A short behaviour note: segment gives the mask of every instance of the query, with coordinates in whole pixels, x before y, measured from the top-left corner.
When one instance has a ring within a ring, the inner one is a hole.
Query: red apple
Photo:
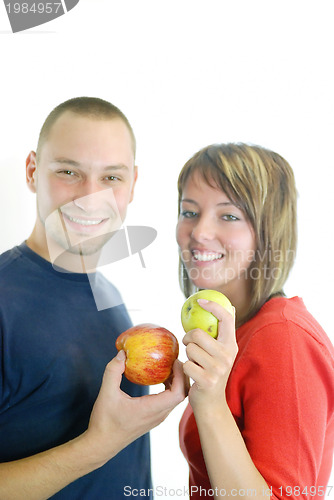
[[[152,385],[164,382],[168,379],[171,374],[174,361],[178,358],[179,348],[177,339],[171,332],[164,328],[153,324],[147,323],[135,326],[120,334],[116,341],[116,346],[117,350],[124,350],[126,354],[125,369],[125,375],[129,381],[141,385]]]

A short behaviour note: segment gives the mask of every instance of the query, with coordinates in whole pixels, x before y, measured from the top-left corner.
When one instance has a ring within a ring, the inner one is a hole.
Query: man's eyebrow
[[[56,158],[50,163],[65,164],[75,166],[77,167],[80,166],[80,163],[75,161],[68,158],[62,157],[58,158]]]
[[[117,164],[113,165],[109,165],[104,167],[104,170],[127,170],[130,168],[127,165],[123,164]]]
[[[81,163],[71,159],[64,157],[58,157],[60,158],[56,158],[51,162],[53,163],[66,165],[70,165],[76,167],[85,168],[85,165]],[[120,170],[129,170],[128,166],[124,164],[117,164],[113,165],[107,165],[102,169],[106,171],[113,170],[111,171]]]

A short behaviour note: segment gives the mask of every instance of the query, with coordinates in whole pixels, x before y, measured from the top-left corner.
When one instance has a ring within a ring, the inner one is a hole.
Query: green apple
[[[199,328],[205,331],[214,338],[217,338],[218,334],[218,320],[213,314],[207,311],[200,306],[197,301],[199,299],[204,299],[218,303],[233,315],[234,315],[234,309],[228,298],[223,294],[215,290],[206,289],[195,293],[186,300],[182,307],[181,314],[181,320],[183,328],[187,332],[195,328]]]

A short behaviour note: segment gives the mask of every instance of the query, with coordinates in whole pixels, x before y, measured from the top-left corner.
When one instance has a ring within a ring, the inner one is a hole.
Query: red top
[[[267,302],[254,317],[237,330],[237,339],[239,350],[226,387],[227,402],[243,437],[253,462],[271,489],[273,497],[301,500],[320,498],[327,500],[329,491],[326,487],[331,472],[334,442],[334,348],[324,331],[306,309],[302,300],[297,297],[291,299],[274,298]],[[203,489],[211,489],[204,461],[193,411],[188,404],[180,423],[180,444],[190,469],[189,485],[192,499],[203,498]]]

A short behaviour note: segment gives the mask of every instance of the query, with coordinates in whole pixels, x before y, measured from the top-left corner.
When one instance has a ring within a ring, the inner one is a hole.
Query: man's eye
[[[59,174],[63,174],[67,176],[73,176],[76,174],[73,171],[69,170],[63,170],[58,172]]]
[[[115,176],[110,176],[106,177],[106,180],[111,181],[115,181],[119,180],[119,178]]]

